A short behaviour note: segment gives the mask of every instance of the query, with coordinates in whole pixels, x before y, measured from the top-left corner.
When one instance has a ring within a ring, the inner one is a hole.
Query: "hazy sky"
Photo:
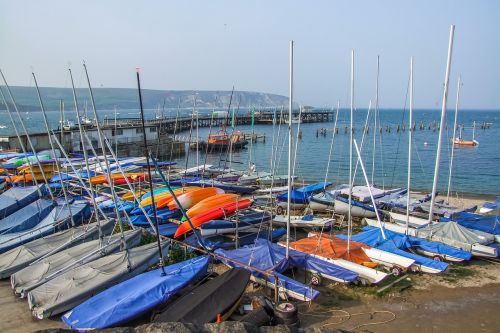
[[[143,88],[182,90],[230,90],[233,85],[238,89],[288,95],[288,46],[290,38],[295,41],[295,101],[316,106],[334,105],[339,98],[342,105],[347,106],[349,101],[349,69],[351,48],[355,50],[355,105],[366,108],[375,94],[376,57],[380,54],[380,107],[404,107],[409,71],[409,59],[412,54],[415,58],[415,108],[439,108],[444,78],[450,24],[456,24],[449,107],[454,105],[457,78],[460,73],[464,82],[461,98],[462,108],[500,108],[500,1],[269,1],[123,1],[86,1],[0,0],[0,65],[11,85],[31,85],[30,72],[33,67],[42,86],[69,87],[67,67],[71,62],[78,86],[83,86],[81,63],[83,58],[87,63],[94,86],[115,87],[135,87],[135,67],[141,67]]]

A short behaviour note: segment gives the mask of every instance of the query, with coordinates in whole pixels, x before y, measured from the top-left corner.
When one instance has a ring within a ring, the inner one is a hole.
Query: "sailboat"
[[[463,146],[467,146],[472,147],[470,146],[475,146],[479,145],[479,143],[476,139],[475,141],[475,120],[473,123],[472,140],[466,140],[462,138],[462,127],[460,127],[459,136],[458,138],[454,138],[453,143],[454,145]]]

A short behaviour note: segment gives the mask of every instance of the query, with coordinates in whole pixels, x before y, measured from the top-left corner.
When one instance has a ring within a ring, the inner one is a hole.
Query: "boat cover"
[[[415,260],[416,264],[422,265],[436,269],[440,271],[445,271],[449,264],[404,251],[413,247],[412,241],[413,237],[396,233],[386,229],[384,231],[387,239],[383,239],[380,229],[373,227],[365,227],[362,232],[352,236],[351,240],[358,242],[392,253],[396,254]],[[454,250],[447,253],[453,256],[460,256],[465,255],[462,251],[448,247],[443,247],[442,244],[421,240],[419,243],[420,246],[429,246],[436,253],[440,253],[442,247],[445,251],[453,249]],[[336,236],[342,239],[347,239],[347,235],[338,235]],[[470,253],[466,253],[468,254],[470,260]]]
[[[42,221],[54,208],[54,204],[51,200],[39,199],[31,203],[12,214],[0,220],[0,234],[4,234],[21,232],[34,227]]]
[[[121,239],[121,234],[105,237],[102,241],[98,239],[80,244],[47,257],[42,260],[23,269],[17,272],[11,276],[11,285],[16,294],[26,295],[24,294],[49,280],[63,273],[69,269],[72,269],[86,263],[116,252],[123,249],[125,243],[128,249],[139,245],[142,237],[142,231],[137,229],[124,232],[124,243]]]
[[[441,222],[434,224],[428,225],[424,228],[416,229],[416,236],[421,238],[428,239],[446,244],[469,251],[472,251],[472,244],[480,244],[484,245],[493,243],[495,239],[493,235],[487,233],[483,233],[479,231],[472,231],[461,225],[456,222],[450,221],[448,222]]]
[[[350,242],[350,252],[347,251],[347,241],[334,236],[324,235],[317,233],[289,244],[289,247],[298,251],[333,259],[344,259],[359,264],[363,264],[371,261],[362,248],[370,248],[362,243],[360,243],[353,241]]]
[[[495,202],[485,202],[483,205],[484,209],[485,208],[496,210],[500,210],[500,198],[497,198]]]
[[[139,316],[160,304],[165,302],[192,281],[206,274],[210,258],[209,256],[200,256],[165,267],[165,275],[160,268],[136,276],[112,287],[98,294],[84,302],[62,316],[63,322],[72,329],[78,330],[101,329],[119,325]]]
[[[198,325],[216,321],[218,315],[225,315],[231,308],[241,297],[250,279],[250,272],[242,268],[234,268],[199,286],[171,304],[154,318],[154,322],[176,322],[191,323]]]
[[[352,191],[352,196],[358,200],[365,203],[371,201],[369,190],[368,186],[353,186]],[[372,186],[370,189],[375,200],[376,199],[381,198],[389,194],[396,192],[399,192],[403,189],[399,188],[387,190],[380,189]],[[349,188],[345,188],[341,190],[341,194],[348,196],[349,194]]]
[[[159,231],[160,235],[167,237],[173,237],[179,225],[171,222],[167,222],[163,224],[160,224],[159,227]],[[150,233],[155,234],[156,234],[156,232],[153,228],[149,227],[148,230]]]
[[[10,233],[4,235],[0,235],[0,254],[18,246],[47,235],[57,230],[63,230],[70,226],[73,221],[75,225],[79,225],[90,216],[91,211],[88,203],[80,202],[74,202],[68,205],[65,204],[57,206],[38,224],[34,227],[20,232]]]
[[[292,203],[301,204],[309,203],[309,199],[313,193],[320,191],[333,183],[329,182],[319,182],[321,183],[316,183],[292,190],[290,199]],[[277,196],[277,200],[285,203],[288,199],[288,193],[284,193]]]
[[[320,293],[300,283],[281,274],[289,268],[294,267],[298,267],[335,277],[345,282],[352,282],[358,278],[357,274],[341,267],[323,260],[315,258],[311,255],[290,249],[288,260],[285,255],[286,249],[278,245],[262,239],[257,239],[254,246],[247,246],[233,250],[228,250],[218,249],[214,252],[223,257],[221,260],[231,267],[242,267],[248,269],[248,266],[277,275],[280,281],[280,285],[285,284],[285,288],[290,290],[302,296],[307,299],[315,299]],[[276,278],[272,275],[266,277],[261,273],[251,269],[253,275],[274,283]],[[245,267],[241,266],[239,263],[243,263]],[[229,260],[237,261],[236,263]]]
[[[287,233],[285,228],[278,228],[271,231],[270,229],[265,229],[258,232],[239,232],[239,236],[238,245],[240,246],[253,245],[257,239],[266,239],[272,242],[276,242],[283,236]],[[208,249],[213,250],[220,248],[223,249],[234,249],[236,244],[234,239],[227,236],[221,235],[217,235],[204,238],[203,239],[204,244]],[[199,245],[196,235],[192,234],[185,239],[184,242],[189,245],[196,247],[200,246]],[[160,230],[161,232],[161,225]]]
[[[500,235],[500,216],[496,215],[482,215],[466,212],[462,212],[455,215],[451,218],[460,225],[470,229],[477,230],[491,234],[496,235]],[[450,218],[441,218],[441,221],[444,222],[450,221]]]
[[[404,194],[396,197],[392,195],[380,198],[376,201],[379,208],[388,210],[394,208],[406,208],[407,204],[407,197],[408,193],[407,192]],[[412,193],[410,197],[410,211],[413,211],[417,207],[419,207],[421,203],[431,200],[432,195],[430,193],[425,195],[420,195]]]
[[[33,202],[39,198],[39,193],[38,189],[39,187],[43,195],[46,190],[45,184],[40,186],[41,187],[36,186],[18,187],[13,187],[9,189],[0,195],[0,218],[4,218],[17,211],[23,207]]]
[[[27,295],[29,306],[34,316],[40,319],[46,318],[69,310],[101,291],[121,282],[131,278],[147,270],[149,267],[158,262],[158,248],[156,242],[130,249],[106,256],[77,267],[60,275],[31,291]],[[164,241],[161,246],[166,250],[170,243]]]
[[[228,183],[219,181],[204,179],[196,181],[187,182],[185,183],[191,186],[209,187],[216,187],[228,192],[242,194],[248,194],[254,192],[256,188],[251,186],[237,185],[232,183]]]
[[[0,279],[6,278],[40,258],[54,251],[55,253],[89,240],[98,239],[99,233],[97,223],[81,226],[66,230],[41,238],[35,240],[12,249],[0,255]],[[102,234],[110,234],[114,227],[114,221],[101,223]]]
[[[474,206],[466,208],[460,208],[451,206],[441,203],[435,203],[434,206],[433,210],[433,214],[447,217],[463,212],[472,212],[476,211],[477,207],[478,206]],[[430,210],[430,202],[424,202],[419,205],[420,209],[424,211],[425,212],[429,212]]]

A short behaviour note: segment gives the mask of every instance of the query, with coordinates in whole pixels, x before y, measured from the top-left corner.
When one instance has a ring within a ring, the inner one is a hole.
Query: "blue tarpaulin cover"
[[[149,311],[158,305],[166,301],[193,280],[199,278],[205,274],[210,260],[210,256],[200,256],[165,267],[166,275],[162,275],[161,268],[141,274],[114,286],[94,296],[73,309],[62,316],[62,321],[73,330],[101,329],[121,324],[131,320]]]
[[[0,195],[0,218],[4,218],[13,213],[17,211],[28,204],[33,202],[39,198],[38,187],[36,186],[28,186],[26,187],[13,187],[6,191]],[[40,188],[42,195],[45,190],[45,186],[43,184]]]
[[[20,232],[12,233],[7,233],[3,235],[0,235],[0,253],[4,252],[31,241],[45,236],[56,231],[63,230],[71,226],[71,222],[75,222],[75,226],[79,225],[90,216],[91,210],[88,203],[71,203],[69,208],[67,204],[63,204],[54,208],[43,220],[32,228],[24,230]]]
[[[314,299],[319,296],[319,292],[299,282],[280,274],[289,268],[296,267],[313,270],[322,274],[333,276],[346,282],[352,282],[358,278],[358,274],[328,262],[315,258],[311,255],[290,249],[288,260],[285,255],[286,248],[262,239],[257,239],[254,246],[247,246],[233,250],[228,250],[218,249],[214,252],[221,256],[258,269],[262,271],[269,271],[277,275],[279,280],[279,285],[284,287],[291,291],[301,295],[308,299]],[[274,283],[274,276],[265,277],[262,273],[252,270],[252,274],[256,276],[267,280]],[[236,263],[222,259],[227,264],[233,267],[240,266]],[[248,269],[248,267],[241,267]]]
[[[37,201],[33,202],[14,213],[0,220],[0,234],[4,234],[11,233],[20,232],[34,227],[42,221],[50,212],[54,208],[54,204],[51,200],[39,199]]]
[[[380,229],[373,227],[365,227],[362,232],[352,236],[351,240],[355,241],[392,253],[396,254],[415,260],[416,264],[427,266],[444,272],[447,268],[449,264],[404,251],[413,247],[421,247],[437,253],[447,254],[467,260],[471,259],[471,254],[467,252],[439,243],[413,237],[396,233],[386,229],[384,231],[387,238],[385,241],[383,238]],[[338,235],[336,236],[342,239],[347,239],[347,235]]]
[[[448,218],[441,218],[441,222],[446,222],[452,220],[465,227],[470,229],[477,230],[496,235],[500,235],[500,216],[496,215],[482,215],[466,212],[461,212],[461,213],[454,215],[452,219]]]
[[[299,188],[291,191],[291,199],[290,197],[292,203],[301,204],[308,203],[310,196],[314,193],[322,190],[326,187],[331,185],[331,182],[319,182],[321,183],[316,183]],[[288,193],[284,193],[277,196],[278,201],[284,202],[288,200]]]

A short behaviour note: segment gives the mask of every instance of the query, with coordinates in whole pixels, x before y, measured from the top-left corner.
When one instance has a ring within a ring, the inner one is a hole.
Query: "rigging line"
[[[401,138],[403,132],[401,130],[398,134],[398,139],[396,152],[393,167],[390,187],[392,188],[394,184],[395,171],[396,169],[399,154],[399,150]],[[406,110],[408,95],[409,95],[410,77],[408,77],[408,80],[406,92],[404,103],[403,113],[402,114],[402,118],[400,124],[404,124],[406,117]]]
[[[228,106],[226,117],[224,121],[221,125],[221,132],[226,133],[227,135],[226,128],[227,124],[229,120],[229,116],[231,111],[231,107],[233,98],[234,90],[234,85],[233,85]],[[221,145],[219,151],[219,162],[218,166],[220,169],[221,165],[221,162],[223,149],[223,145]]]

